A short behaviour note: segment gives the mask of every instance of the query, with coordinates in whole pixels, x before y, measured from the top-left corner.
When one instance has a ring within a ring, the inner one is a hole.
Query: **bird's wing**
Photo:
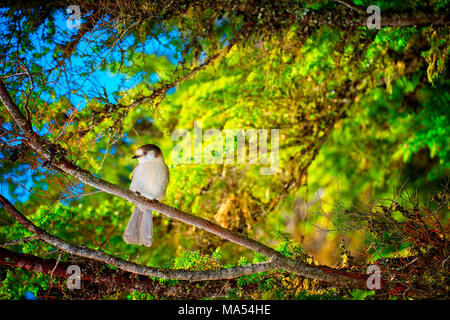
[[[137,165],[133,170],[130,175],[131,175],[131,178],[130,189],[132,189],[134,178],[136,169],[137,169],[139,165]]]
[[[170,179],[170,172],[168,167],[165,163],[165,168],[167,175],[167,185],[169,183]]]

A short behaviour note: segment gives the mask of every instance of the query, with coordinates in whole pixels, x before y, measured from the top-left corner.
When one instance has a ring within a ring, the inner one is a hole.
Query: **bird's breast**
[[[140,193],[144,196],[151,199],[161,200],[164,197],[169,178],[166,164],[163,162],[152,162],[148,163],[140,164],[133,170],[133,174],[132,181],[130,187],[131,191],[136,191]]]

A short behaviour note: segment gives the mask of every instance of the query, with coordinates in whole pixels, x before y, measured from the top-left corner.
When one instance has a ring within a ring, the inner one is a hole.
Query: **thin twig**
[[[30,121],[30,113],[28,107],[29,100],[31,96],[34,89],[34,83],[28,68],[25,63],[18,59],[20,64],[22,65],[22,69],[24,70],[30,81],[30,86],[29,90],[24,107],[26,114],[27,121]]]
[[[50,282],[49,291],[50,289],[53,285],[53,275],[60,261],[63,251],[60,251],[60,252],[56,261],[53,269],[51,270],[50,275]]]
[[[341,4],[351,9],[360,14],[365,14],[364,10],[352,4],[347,2],[348,1],[340,0],[333,0],[333,1]]]
[[[35,236],[24,237],[26,238],[17,239],[2,243],[1,245],[0,243],[0,247],[6,247],[16,245],[24,242],[28,242],[33,240],[38,239],[38,236],[34,235]]]

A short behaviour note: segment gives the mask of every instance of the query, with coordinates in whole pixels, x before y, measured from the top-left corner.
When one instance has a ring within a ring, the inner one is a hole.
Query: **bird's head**
[[[140,147],[136,150],[136,154],[131,158],[133,159],[137,159],[139,163],[144,163],[153,161],[157,160],[161,160],[164,161],[163,156],[161,150],[157,145],[152,144],[148,144]]]

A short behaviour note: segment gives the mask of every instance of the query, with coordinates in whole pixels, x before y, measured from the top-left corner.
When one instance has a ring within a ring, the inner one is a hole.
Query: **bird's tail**
[[[124,241],[129,244],[135,244],[144,245],[149,247],[152,245],[153,227],[153,221],[152,210],[144,208],[141,208],[137,205],[136,205],[123,235]]]

